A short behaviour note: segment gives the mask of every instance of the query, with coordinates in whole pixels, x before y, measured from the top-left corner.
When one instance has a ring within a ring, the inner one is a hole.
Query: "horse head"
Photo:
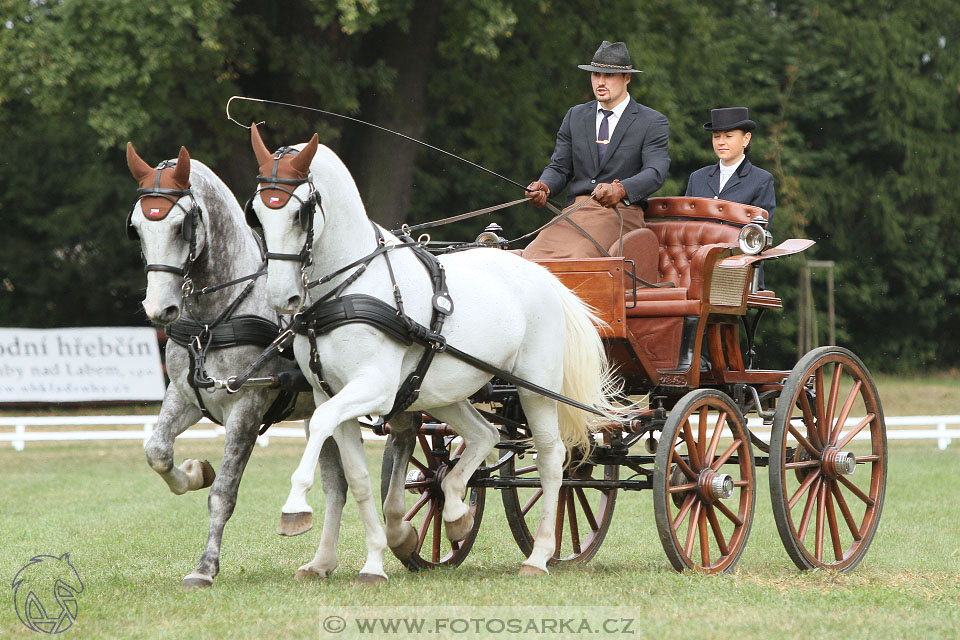
[[[301,308],[304,298],[302,271],[309,263],[313,240],[322,232],[323,219],[316,219],[317,194],[310,173],[310,165],[318,149],[318,137],[315,133],[308,143],[294,147],[283,147],[274,153],[268,152],[255,123],[251,128],[251,140],[259,169],[257,191],[246,205],[245,212],[248,223],[254,226],[261,226],[268,251],[268,293],[271,306],[283,313],[294,313]]]
[[[187,148],[181,147],[176,161],[166,160],[153,169],[139,157],[132,144],[127,142],[127,163],[132,175],[139,185],[138,192],[142,194],[127,217],[127,232],[130,239],[139,241],[146,265],[147,289],[143,307],[151,321],[165,325],[176,321],[180,317],[182,292],[193,262],[205,245],[204,227],[201,223],[201,209],[192,192],[190,181],[191,161]]]

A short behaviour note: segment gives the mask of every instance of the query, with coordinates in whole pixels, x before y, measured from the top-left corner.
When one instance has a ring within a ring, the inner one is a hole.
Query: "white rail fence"
[[[155,428],[158,416],[152,415],[129,415],[125,416],[62,416],[40,417],[0,417],[0,428],[13,427],[13,432],[0,432],[0,442],[10,442],[16,451],[23,451],[27,442],[136,440],[147,441]],[[936,439],[939,450],[945,450],[953,439],[960,439],[960,428],[947,428],[960,426],[960,415],[886,417],[887,440],[907,440]],[[281,423],[271,427],[269,431],[258,439],[259,446],[268,446],[270,438],[304,438],[304,430],[300,423]],[[180,435],[179,439],[211,439],[223,436],[225,432],[223,427],[204,419],[198,423],[202,428],[190,428]],[[49,427],[85,427],[115,427],[134,426],[140,429],[82,430],[49,431]],[[760,419],[752,418],[748,422],[748,427],[760,437],[769,437],[769,427],[765,427]],[[376,439],[380,437],[365,429],[364,439]],[[849,418],[845,426],[854,426],[859,422],[859,418]],[[868,433],[862,432],[853,439],[860,440],[870,438]],[[31,428],[40,427],[44,430],[27,431]]]

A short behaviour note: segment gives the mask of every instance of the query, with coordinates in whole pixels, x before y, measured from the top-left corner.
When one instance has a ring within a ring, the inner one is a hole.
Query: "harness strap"
[[[529,199],[525,197],[519,199],[504,203],[441,219],[416,225],[411,227],[404,225],[401,229],[391,231],[396,235],[408,235],[421,230],[444,225],[464,220],[493,212],[526,202]]]

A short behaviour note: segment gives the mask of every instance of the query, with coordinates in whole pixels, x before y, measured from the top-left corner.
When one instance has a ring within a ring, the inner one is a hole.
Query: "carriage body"
[[[624,381],[624,396],[646,396],[646,403],[622,422],[601,427],[594,450],[566,468],[561,491],[554,562],[586,562],[596,554],[611,523],[618,491],[652,490],[659,537],[674,568],[716,574],[733,569],[745,547],[754,514],[757,467],[768,467],[773,508],[780,538],[797,567],[851,570],[863,559],[880,519],[886,476],[886,434],[880,402],[870,374],[855,355],[839,346],[814,349],[791,370],[756,369],[755,334],[763,314],[783,307],[775,292],[758,288],[757,270],[764,261],[804,251],[813,241],[791,239],[753,255],[742,254],[737,244],[741,228],[768,214],[757,207],[700,198],[652,198],[646,213],[646,227],[629,233],[603,258],[537,260],[595,310],[610,362]],[[500,489],[513,535],[524,554],[532,548],[539,483],[524,418],[512,386],[492,384],[474,399],[504,435],[498,462],[481,468],[470,481],[470,501],[478,528],[486,489]],[[423,458],[410,478],[422,509],[425,490],[457,456],[456,438],[449,428],[425,418],[421,439]],[[405,563],[412,568],[462,562],[474,539],[452,544],[441,540],[439,519],[418,523],[422,547]],[[745,417],[758,416],[751,426]]]

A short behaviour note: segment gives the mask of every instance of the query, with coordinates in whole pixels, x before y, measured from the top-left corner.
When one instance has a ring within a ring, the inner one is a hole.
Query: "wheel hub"
[[[414,468],[407,473],[405,480],[405,484],[417,483],[421,483],[425,481],[425,477],[421,470]],[[424,486],[416,486],[407,488],[407,491],[413,494],[422,494],[426,491]]]
[[[826,447],[821,458],[822,468],[824,472],[828,477],[833,478],[843,475],[850,475],[855,472],[857,464],[856,457],[852,452],[839,450],[835,447]]]
[[[698,482],[698,489],[703,500],[711,503],[717,500],[725,500],[731,498],[735,491],[734,479],[728,474],[718,473],[710,469],[705,469],[700,475]]]

